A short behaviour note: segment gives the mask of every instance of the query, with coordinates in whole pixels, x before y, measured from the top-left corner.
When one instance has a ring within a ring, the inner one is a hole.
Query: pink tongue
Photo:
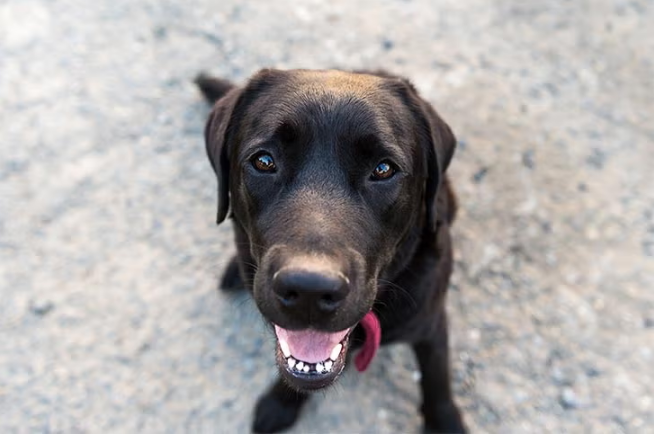
[[[298,331],[287,330],[275,325],[275,329],[278,339],[286,341],[293,357],[299,360],[310,363],[315,363],[323,361],[329,358],[332,349],[344,339],[349,331],[349,329],[334,333],[329,333],[310,330]]]

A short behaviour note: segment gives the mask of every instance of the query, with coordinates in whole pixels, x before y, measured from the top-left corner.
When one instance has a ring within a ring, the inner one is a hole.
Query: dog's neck
[[[439,215],[444,211],[437,205],[444,203],[440,200],[435,200],[432,212],[439,217],[437,223],[435,231],[427,224],[427,214],[425,206],[423,204],[421,211],[411,224],[399,243],[396,249],[396,253],[391,261],[380,273],[380,280],[394,282],[402,271],[406,269],[408,266],[420,252],[422,250],[433,251],[438,250],[438,233],[443,222]],[[439,198],[444,194],[442,190],[438,194]]]

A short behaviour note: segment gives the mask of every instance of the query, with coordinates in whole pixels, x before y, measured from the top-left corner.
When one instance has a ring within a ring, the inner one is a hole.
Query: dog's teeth
[[[304,364],[302,361],[299,361],[295,366],[298,371],[302,371],[305,365]]]
[[[323,364],[319,363],[317,363],[316,366],[316,372],[321,373],[323,372],[324,368]]]
[[[308,373],[310,369],[308,365],[305,365],[303,369],[304,372],[307,373]]]
[[[333,361],[336,361],[340,353],[342,348],[342,344],[339,343],[339,344],[335,346],[332,350],[330,355],[330,359]]]
[[[332,360],[325,362],[324,366],[325,370],[326,371],[330,372],[333,364]]]
[[[279,345],[282,352],[285,358],[286,357],[287,358],[291,356],[291,352],[288,344],[285,340],[281,339],[279,339]]]
[[[292,369],[296,364],[296,360],[291,357],[287,359],[288,367]]]

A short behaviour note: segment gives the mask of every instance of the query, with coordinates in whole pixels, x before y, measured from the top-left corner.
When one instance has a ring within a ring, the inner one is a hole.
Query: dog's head
[[[251,259],[256,269],[253,287],[254,299],[263,316],[273,324],[278,341],[277,360],[283,376],[299,390],[329,385],[343,369],[350,331],[372,307],[377,295],[378,279],[391,279],[408,261],[407,242],[415,247],[422,236],[433,233],[437,224],[435,197],[456,145],[450,129],[406,80],[383,73],[349,73],[337,71],[292,71],[262,70],[242,88],[232,88],[215,105],[205,129],[207,152],[219,182],[218,224],[230,213],[246,236]]]

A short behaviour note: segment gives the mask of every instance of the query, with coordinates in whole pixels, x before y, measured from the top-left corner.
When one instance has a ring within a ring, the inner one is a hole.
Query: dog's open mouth
[[[274,327],[277,338],[277,362],[284,377],[293,386],[300,389],[315,389],[324,387],[332,383],[344,368],[348,346],[348,339],[352,328],[333,333],[310,330],[293,331],[284,329],[276,325]]]

